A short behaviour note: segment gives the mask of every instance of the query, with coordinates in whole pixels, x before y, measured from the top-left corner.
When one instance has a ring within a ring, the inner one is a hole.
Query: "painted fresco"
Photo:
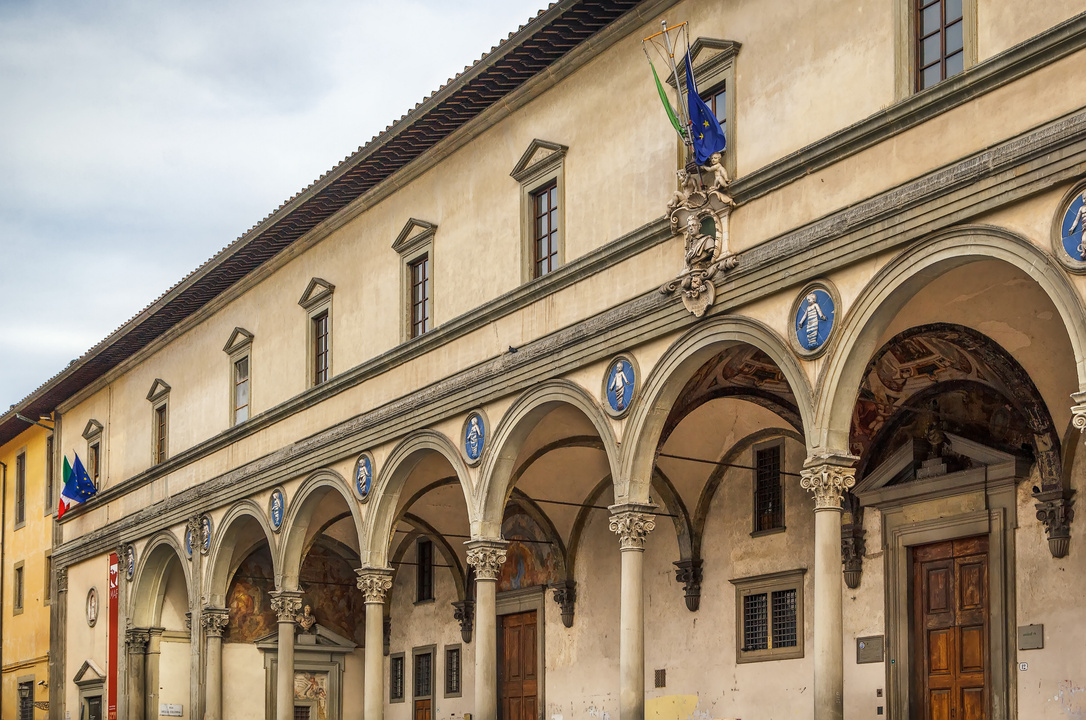
[[[272,558],[266,545],[252,552],[240,565],[231,581],[225,603],[229,614],[229,624],[224,636],[224,642],[252,642],[277,630],[276,616],[270,605],[271,593],[275,588]]]
[[[498,591],[507,591],[554,583],[563,579],[560,567],[559,551],[550,542],[544,531],[533,518],[517,506],[512,505],[507,508],[502,527],[502,535],[509,543],[506,554],[507,558],[498,580]]]
[[[364,596],[357,588],[357,577],[352,564],[336,551],[321,544],[314,544],[303,559],[300,572],[300,587],[304,595],[303,602],[311,605],[313,615],[321,625],[336,633],[353,640],[356,644],[361,645],[364,639]]]
[[[802,434],[802,424],[795,397],[783,373],[768,355],[757,348],[747,345],[736,345],[716,355],[697,370],[684,387],[665,424],[660,442],[664,443],[683,418],[701,405],[711,400],[724,397],[740,397],[775,412]]]
[[[850,441],[851,452],[861,457],[861,469],[877,467],[891,453],[911,438],[925,442],[945,431],[1012,453],[1033,453],[1045,484],[1061,482],[1060,442],[1047,409],[1027,373],[1008,353],[988,338],[965,327],[941,323],[911,328],[892,339],[875,354],[868,366],[853,413]]]
[[[311,701],[316,701],[316,720],[327,720],[328,693],[327,689],[328,681],[328,674],[324,672],[295,672],[294,681],[294,700]]]

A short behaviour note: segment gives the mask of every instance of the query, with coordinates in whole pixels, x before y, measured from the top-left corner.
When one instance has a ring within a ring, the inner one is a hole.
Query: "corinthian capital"
[[[295,618],[300,611],[302,606],[302,593],[297,591],[273,591],[271,594],[271,604],[272,610],[276,613],[278,622],[294,622]]]
[[[361,568],[356,570],[357,576],[357,586],[362,592],[366,603],[383,603],[392,585],[392,568]]]
[[[644,550],[645,540],[649,533],[655,529],[655,506],[630,503],[619,505],[614,505],[609,508],[612,513],[609,525],[611,531],[619,535],[620,541],[620,549],[625,550]]]
[[[506,560],[506,550],[508,543],[503,540],[475,539],[467,542],[467,560],[470,565],[475,568],[477,580],[493,580],[497,579]]]
[[[229,615],[227,610],[222,608],[205,607],[201,615],[201,623],[205,632],[208,637],[221,637],[229,622]]]
[[[1072,416],[1072,425],[1082,432],[1086,432],[1086,391],[1082,392],[1074,393],[1070,396],[1076,404],[1071,408]]]
[[[815,500],[815,509],[833,509],[840,510],[843,494],[855,485],[855,471],[852,466],[858,458],[850,455],[834,454],[814,455],[808,458],[801,472],[801,487],[813,493]]]

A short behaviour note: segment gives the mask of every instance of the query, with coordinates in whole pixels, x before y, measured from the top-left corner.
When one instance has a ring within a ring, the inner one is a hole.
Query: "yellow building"
[[[0,477],[2,481],[2,584],[0,590],[2,601],[2,696],[0,700],[0,717],[26,719],[46,717],[48,709],[52,532],[59,478],[55,464],[53,434],[42,425],[32,425],[15,417],[12,411],[0,421]]]

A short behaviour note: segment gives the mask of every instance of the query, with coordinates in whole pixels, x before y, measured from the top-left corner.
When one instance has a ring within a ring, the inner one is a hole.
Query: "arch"
[[[568,405],[580,411],[593,426],[600,440],[612,475],[619,456],[618,445],[609,420],[596,400],[584,388],[568,380],[553,380],[536,386],[523,394],[510,406],[494,433],[494,442],[484,453],[480,485],[475,504],[476,515],[472,523],[473,535],[497,538],[500,534],[505,505],[511,494],[515,479],[514,464],[524,442],[531,432],[546,415],[560,405]]]
[[[784,375],[795,397],[803,427],[810,427],[813,411],[811,386],[798,361],[785,340],[767,326],[754,319],[737,316],[723,316],[700,324],[682,336],[665,352],[646,379],[642,393],[634,402],[627,422],[621,466],[622,478],[616,488],[616,502],[648,502],[657,446],[670,411],[690,376],[714,355],[729,346],[742,343],[755,347],[770,357]]]
[[[350,512],[361,547],[363,536],[361,517],[350,487],[343,477],[333,470],[325,468],[312,473],[302,483],[289,507],[283,523],[283,537],[278,549],[278,558],[275,562],[277,588],[284,590],[299,590],[299,576],[301,563],[305,549],[305,540],[311,519],[321,499],[329,492],[338,493],[344,500]]]
[[[436,452],[449,462],[463,491],[469,515],[471,511],[471,487],[467,466],[451,440],[443,434],[434,430],[426,429],[411,434],[398,444],[386,460],[371,494],[371,502],[362,528],[360,554],[363,566],[376,567],[386,567],[401,492],[415,467],[428,453]]]
[[[246,498],[232,505],[219,522],[219,530],[209,552],[207,564],[208,570],[205,577],[204,593],[210,606],[223,607],[231,578],[236,570],[239,563],[259,544],[259,540],[245,548],[241,554],[237,553],[239,537],[230,531],[236,529],[235,524],[247,518],[254,520],[263,532],[263,539],[267,542],[272,558],[274,576],[279,577],[281,573],[275,537],[267,518],[262,508],[252,499]]]
[[[158,627],[161,621],[162,598],[169,575],[172,560],[176,559],[180,564],[185,578],[187,599],[191,610],[193,598],[190,565],[180,543],[172,531],[163,530],[150,538],[143,549],[134,574],[134,580],[128,600],[129,604],[128,615],[134,627]]]
[[[1022,237],[996,226],[972,225],[948,229],[924,239],[903,251],[875,275],[846,314],[836,339],[832,344],[818,383],[819,392],[811,431],[807,433],[809,446],[829,451],[846,451],[849,446],[849,434],[853,407],[857,399],[864,371],[886,329],[905,304],[933,280],[951,270],[973,262],[995,260],[1006,262],[1029,276],[1047,295],[1061,316],[1073,351],[1080,390],[1086,387],[1086,308],[1071,283],[1049,255]]]
[[[412,530],[408,532],[398,546],[392,557],[393,577],[394,582],[399,573],[403,557],[410,545],[420,537],[427,537],[431,539],[438,551],[448,564],[453,580],[457,595],[457,599],[462,602],[468,598],[467,574],[457,555],[455,550],[444,535],[439,532],[431,525],[421,518],[410,513],[404,513],[403,520],[412,526]],[[391,601],[390,594],[385,604]]]

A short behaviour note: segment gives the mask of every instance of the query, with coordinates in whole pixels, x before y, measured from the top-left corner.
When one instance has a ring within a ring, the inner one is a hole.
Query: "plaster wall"
[[[886,693],[886,663],[890,659],[884,654],[885,662],[857,663],[857,640],[862,637],[885,636],[885,580],[881,513],[876,508],[865,508],[864,515],[866,550],[860,587],[850,590],[841,577],[842,602],[844,678],[844,693],[843,704],[845,720],[861,720],[876,716],[880,705],[887,714],[888,701]]]
[[[108,556],[99,556],[89,560],[68,566],[68,587],[65,667],[62,673],[65,684],[65,700],[67,709],[76,709],[80,706],[78,688],[72,681],[85,661],[90,660],[108,674],[107,657],[107,638],[108,618],[106,602],[108,598]],[[100,601],[98,621],[92,629],[86,621],[86,606],[87,594],[91,587],[97,588]]]
[[[258,691],[266,685],[266,672],[264,666],[264,656],[255,645],[246,643],[224,643],[222,651],[223,673],[223,684],[222,695],[224,715],[232,720],[266,720],[265,693]]]
[[[191,644],[187,642],[164,636],[161,643],[160,670],[160,685],[159,696],[161,704],[178,704],[182,706],[182,718],[191,718],[190,696]]]

